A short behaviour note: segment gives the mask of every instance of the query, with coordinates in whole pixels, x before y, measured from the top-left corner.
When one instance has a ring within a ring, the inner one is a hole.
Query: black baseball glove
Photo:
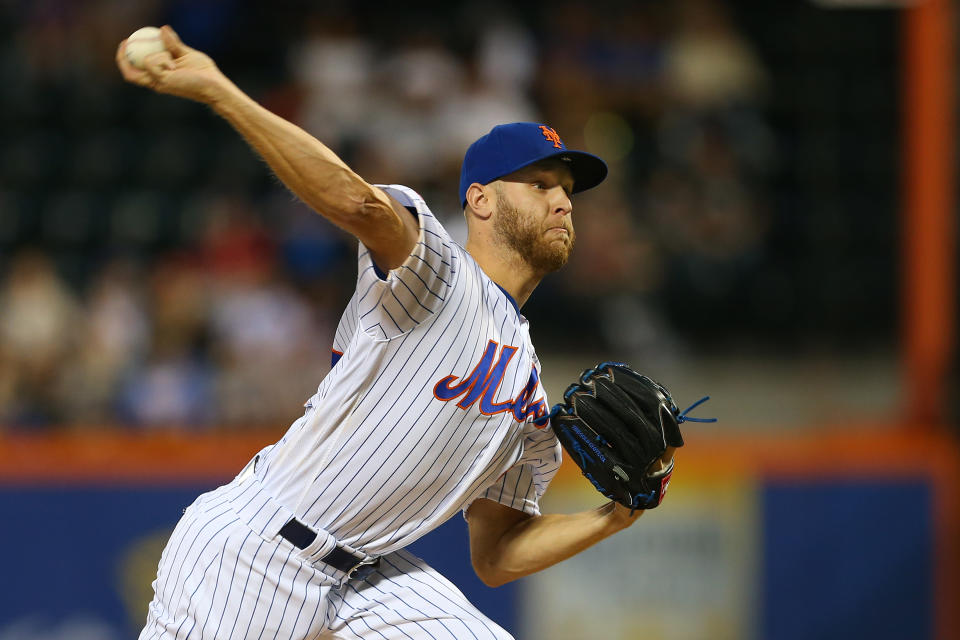
[[[603,495],[631,509],[652,509],[659,505],[665,495],[673,470],[673,461],[663,470],[657,463],[669,446],[678,447],[684,445],[679,426],[683,421],[712,422],[716,419],[688,418],[686,413],[709,398],[704,398],[683,412],[678,410],[668,391],[660,384],[620,363],[604,362],[583,372],[578,382],[569,386],[563,397],[564,401],[554,406],[549,415],[550,422],[560,442],[586,477]]]

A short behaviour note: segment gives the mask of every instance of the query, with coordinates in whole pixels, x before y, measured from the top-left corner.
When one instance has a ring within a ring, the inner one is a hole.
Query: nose
[[[560,215],[566,215],[572,213],[572,202],[566,191],[562,187],[558,186],[553,188],[555,192],[553,202],[553,212]]]

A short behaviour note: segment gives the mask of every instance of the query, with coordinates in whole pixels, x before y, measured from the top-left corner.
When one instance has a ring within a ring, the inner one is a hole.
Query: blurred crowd
[[[668,357],[685,342],[668,315],[689,302],[711,309],[713,325],[734,324],[764,256],[771,213],[766,191],[777,157],[773,134],[763,116],[769,75],[723,2],[716,0],[604,3],[562,2],[509,5],[478,1],[427,11],[334,3],[217,1],[9,0],[0,3],[0,25],[11,35],[0,42],[0,257],[0,424],[16,427],[117,422],[144,427],[175,424],[201,427],[274,423],[293,419],[329,367],[330,340],[355,278],[356,242],[308,210],[282,188],[237,136],[202,107],[123,85],[112,63],[117,41],[141,25],[171,23],[187,43],[209,52],[240,86],[276,113],[294,121],[336,150],[359,174],[374,182],[406,184],[418,190],[458,239],[464,234],[456,193],[460,162],[467,145],[499,122],[530,120],[551,123],[569,146],[604,156],[612,169],[606,185],[576,200],[577,249],[567,269],[547,279],[526,309],[538,344],[562,344],[574,328],[597,327],[595,347],[635,357]]]

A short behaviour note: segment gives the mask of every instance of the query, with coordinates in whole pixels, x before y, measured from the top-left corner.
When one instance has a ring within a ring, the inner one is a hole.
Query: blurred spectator
[[[666,84],[670,98],[679,106],[698,111],[729,107],[739,103],[754,103],[766,87],[766,76],[753,51],[732,25],[723,4],[717,0],[683,0],[679,5],[677,30],[667,45],[665,55]]]
[[[318,345],[314,317],[305,300],[282,276],[277,266],[276,243],[244,201],[225,198],[214,203],[201,250],[206,262],[210,291],[207,324],[210,342],[210,354],[215,360],[218,376],[216,388],[219,421],[225,423],[263,423],[294,410],[310,392],[323,373],[317,370],[327,366],[328,351]],[[316,215],[301,209],[301,216]]]
[[[215,413],[212,373],[204,364],[193,357],[181,346],[159,343],[143,368],[135,371],[126,381],[120,393],[120,415],[132,424],[148,427],[194,426],[212,423]]]
[[[578,303],[572,306],[593,310],[592,317],[584,319],[584,325],[598,327],[604,340],[600,346],[633,361],[670,358],[676,348],[672,334],[654,304],[653,295],[662,287],[664,276],[663,256],[651,230],[633,219],[629,204],[619,192],[608,190],[599,193],[578,209],[576,221],[577,241],[567,271],[572,293]]]
[[[215,293],[212,306],[211,329],[219,374],[218,401],[221,422],[229,424],[250,424],[265,423],[279,416],[295,417],[298,407],[311,392],[329,367],[329,346],[322,343],[313,312],[296,291],[270,271],[246,273]]]
[[[299,286],[309,287],[324,281],[331,281],[335,285],[351,285],[353,275],[342,271],[349,271],[356,256],[356,239],[338,228],[288,193],[277,192],[263,205],[267,216],[276,232],[277,249],[279,260],[291,280]]]
[[[132,423],[148,426],[197,425],[211,422],[215,415],[213,399],[213,373],[210,369],[207,355],[209,299],[206,279],[197,259],[189,255],[175,255],[157,264],[151,275],[150,289],[153,324],[149,351],[143,363],[126,376],[119,396],[120,414]]]
[[[369,98],[373,90],[372,86],[375,58],[373,44],[359,33],[355,17],[345,11],[335,12],[312,11],[306,18],[306,36],[292,47],[290,58],[291,76],[305,94],[295,117],[304,128],[333,148],[348,151],[363,136],[368,125],[372,108]]]
[[[433,141],[436,152],[442,153],[454,176],[458,173],[463,154],[468,146],[499,123],[537,120],[537,110],[530,97],[530,90],[536,67],[536,46],[531,33],[506,12],[494,13],[485,17],[472,63],[468,68],[461,91],[448,91],[444,97],[440,115],[441,139]]]
[[[126,375],[130,374],[143,363],[150,345],[150,319],[143,294],[143,282],[139,267],[129,260],[117,259],[106,264],[95,277],[87,293],[86,307],[80,342],[74,359],[64,364],[60,393],[61,400],[72,408],[70,420],[90,424],[108,421],[114,418],[116,399]]]
[[[270,232],[260,220],[258,212],[249,200],[237,194],[216,194],[206,201],[204,211],[200,214],[204,228],[198,249],[205,266],[217,284],[228,283],[235,278],[244,278],[249,272],[257,273],[269,269],[275,260],[275,244]]]
[[[376,83],[364,140],[367,153],[375,158],[380,182],[399,182],[413,178],[435,184],[450,167],[450,141],[443,116],[446,104],[459,96],[465,89],[467,78],[465,66],[432,32],[422,28],[405,34],[395,49],[384,56],[376,71]]]
[[[764,186],[776,164],[771,132],[759,114],[767,84],[767,73],[747,43],[735,29],[724,4],[715,0],[686,0],[678,5],[675,32],[666,44],[664,58],[664,101],[655,125],[657,155],[644,187],[642,217],[657,237],[665,253],[663,288],[659,298],[674,325],[684,314],[679,310],[695,299],[699,308],[709,308],[717,315],[713,329],[726,322],[736,325],[744,307],[744,295],[759,272],[770,222]]]
[[[80,309],[78,303],[58,275],[51,261],[42,253],[32,250],[19,253],[11,262],[6,279],[0,290],[0,392],[0,416],[7,422],[24,425],[43,424],[69,418],[66,407],[56,401],[57,378],[77,344]]]

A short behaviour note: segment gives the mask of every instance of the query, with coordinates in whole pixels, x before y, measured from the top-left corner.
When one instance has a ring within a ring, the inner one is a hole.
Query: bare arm
[[[329,148],[300,128],[263,108],[226,78],[207,55],[184,45],[169,26],[164,26],[162,34],[167,51],[146,56],[144,71],[131,66],[124,55],[125,41],[120,44],[117,53],[117,63],[125,80],[154,90],[198,101],[208,105],[231,124],[264,159],[286,186],[312,208],[338,226],[354,235],[370,249],[376,263],[386,270],[401,265],[416,243],[419,232],[415,218],[382,190],[369,184],[354,172]]]
[[[477,574],[487,586],[498,586],[541,570],[567,559],[632,524],[644,511],[636,511],[632,517],[629,510],[613,502],[591,510],[573,514],[552,514],[532,516],[490,500],[481,498],[475,501],[467,511],[472,563]]]
[[[613,501],[594,509],[572,514],[552,514],[533,516],[490,500],[481,498],[473,502],[466,513],[469,528],[472,565],[477,575],[487,586],[497,586],[539,571],[571,557],[619,531],[631,526],[645,511],[641,510],[632,511]],[[669,466],[674,459],[676,448],[669,446],[651,472],[661,471]]]

